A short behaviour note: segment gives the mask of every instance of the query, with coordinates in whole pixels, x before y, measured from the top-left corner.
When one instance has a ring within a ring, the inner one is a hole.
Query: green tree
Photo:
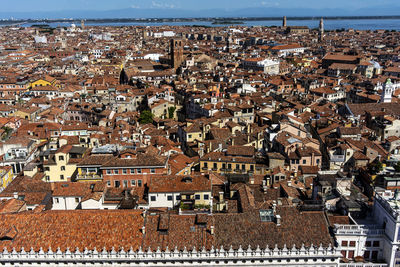
[[[150,110],[145,110],[140,113],[139,123],[140,122],[142,124],[152,123],[153,121],[153,115]]]
[[[399,160],[396,164],[395,166],[394,164],[394,168],[396,172],[400,172],[400,162]]]
[[[368,168],[370,173],[376,174],[381,171],[383,170],[383,164],[378,160],[376,160],[372,162],[369,166],[369,168]]]
[[[169,107],[168,110],[168,115],[169,119],[170,119],[174,118],[174,114],[176,109],[176,107]]]
[[[13,129],[9,127],[5,126],[1,128],[5,131],[4,132],[1,139],[3,140],[7,140],[12,133],[13,131]]]

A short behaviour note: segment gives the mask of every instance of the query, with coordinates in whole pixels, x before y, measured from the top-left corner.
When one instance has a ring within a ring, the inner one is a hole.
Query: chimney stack
[[[276,222],[277,226],[280,226],[281,224],[281,216],[279,215],[274,216],[276,217]]]
[[[224,201],[224,192],[219,192],[219,201],[220,203]]]
[[[214,226],[212,226],[211,225],[210,230],[211,235],[214,235]]]

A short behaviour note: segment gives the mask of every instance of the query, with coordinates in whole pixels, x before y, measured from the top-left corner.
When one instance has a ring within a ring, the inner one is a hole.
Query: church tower
[[[285,15],[283,18],[282,27],[285,28],[287,27],[287,19]]]
[[[228,32],[226,38],[226,52],[229,53],[230,51],[231,34],[232,33]]]
[[[84,30],[85,30],[85,23],[83,19],[81,21],[81,29]]]
[[[383,84],[382,89],[382,90],[380,102],[383,103],[391,103],[392,95],[394,91],[394,87],[392,83],[390,78]]]
[[[319,40],[321,41],[323,39],[324,33],[324,22],[323,18],[320,19],[319,28]]]
[[[170,60],[172,68],[176,69],[180,66],[183,61],[183,44],[182,39],[171,39],[170,42]]]

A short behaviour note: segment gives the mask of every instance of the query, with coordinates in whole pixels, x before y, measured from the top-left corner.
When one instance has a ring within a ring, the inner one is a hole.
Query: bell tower
[[[320,19],[319,28],[319,40],[321,41],[323,39],[324,35],[324,22],[323,18]]]
[[[176,69],[182,64],[183,60],[183,43],[182,39],[171,39],[170,42],[170,63],[172,68]]]
[[[382,87],[382,90],[380,102],[383,103],[391,103],[392,97],[392,93],[393,95],[394,89],[395,89],[393,84],[392,83],[390,78],[389,78]]]

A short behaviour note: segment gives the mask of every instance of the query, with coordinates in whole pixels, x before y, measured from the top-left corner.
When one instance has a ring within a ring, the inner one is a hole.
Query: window
[[[75,198],[75,203],[79,203],[80,198],[79,200],[79,198]]]
[[[373,241],[373,247],[379,247],[379,241]]]
[[[154,174],[155,173],[155,169],[153,168],[151,168],[150,171],[151,174]]]
[[[122,169],[122,174],[126,174],[125,175],[127,174],[127,169]]]
[[[356,245],[356,241],[350,241],[349,244],[350,247],[355,247]]]
[[[176,200],[181,200],[181,196],[179,195],[177,195],[176,198]]]
[[[188,136],[188,139],[192,138],[192,135],[190,133]]]
[[[107,181],[107,186],[110,187],[111,186],[111,182],[109,181]]]
[[[117,169],[115,169],[114,172],[114,174],[119,174],[119,170]]]
[[[49,167],[45,167],[45,171],[50,171],[50,168]]]
[[[138,180],[137,183],[140,188],[142,185],[142,180]]]
[[[378,257],[378,251],[372,251],[372,257],[370,257],[374,260],[376,260]]]
[[[305,164],[306,164],[306,160],[303,160],[302,163]]]
[[[131,180],[131,186],[136,186],[136,180]]]
[[[108,169],[106,171],[107,176],[108,175],[112,175],[112,171]]]
[[[50,181],[50,177],[48,176],[45,177],[46,181]]]
[[[365,251],[364,253],[364,257],[365,259],[369,259],[370,257],[370,251]]]
[[[350,259],[354,258],[354,251],[352,250],[350,251],[348,251],[348,257],[346,257]]]
[[[213,163],[213,169],[217,169],[217,163]]]
[[[250,171],[254,171],[254,165],[250,165]]]
[[[245,170],[245,164],[242,164],[242,170]]]
[[[208,163],[206,162],[204,162],[204,168],[208,168]]]
[[[151,196],[151,201],[156,201],[156,196]]]
[[[142,173],[142,169],[140,168],[137,169],[137,174],[141,174]]]
[[[126,187],[128,187],[128,180],[124,180],[123,182],[123,186]]]
[[[172,201],[173,199],[172,195],[168,195],[167,198],[168,201]]]
[[[230,163],[228,163],[228,169],[232,169],[232,164]]]
[[[196,194],[195,196],[195,200],[200,200],[200,195]]]
[[[209,195],[207,194],[204,195],[204,200],[208,200],[209,199]]]
[[[57,198],[55,198],[55,203],[59,203],[59,199]]]
[[[120,181],[114,181],[114,184],[115,188],[119,188],[120,186]]]
[[[59,160],[62,161],[64,160],[64,156],[59,156]]]
[[[65,166],[61,166],[60,170],[61,168],[61,171],[65,171]]]
[[[371,241],[366,241],[365,246],[367,247],[371,247]]]
[[[60,180],[64,180],[64,175],[60,175]]]
[[[347,251],[346,250],[342,250],[341,253],[344,259],[345,257],[346,259],[347,253]]]
[[[316,159],[316,164],[319,164],[320,163],[320,159]]]
[[[348,245],[348,241],[342,241],[342,247],[347,247]]]
[[[135,169],[130,169],[130,174],[134,174],[135,173]]]

